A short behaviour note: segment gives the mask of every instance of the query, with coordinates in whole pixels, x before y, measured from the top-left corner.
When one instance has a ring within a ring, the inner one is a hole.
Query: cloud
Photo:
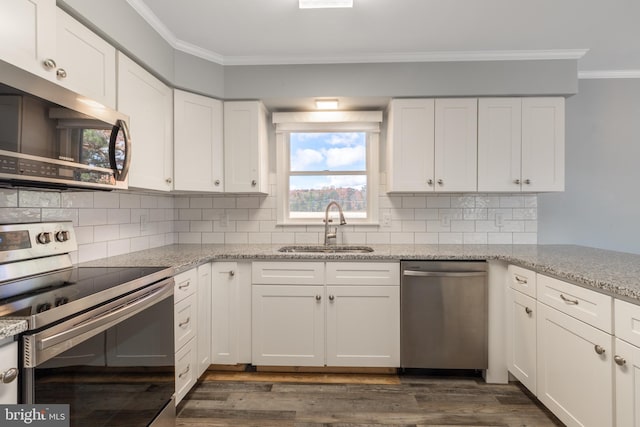
[[[327,142],[331,145],[339,145],[352,146],[357,144],[361,145],[365,143],[364,133],[354,132],[344,132],[340,133],[332,133],[330,138]]]
[[[366,151],[364,145],[357,145],[352,147],[332,148],[325,151],[327,165],[330,169],[352,165],[357,166],[364,169],[366,156]]]
[[[292,157],[291,162],[291,170],[307,170],[309,165],[321,163],[324,161],[324,155],[320,151],[312,149],[298,149]]]
[[[354,188],[358,188],[362,187],[366,185],[367,180],[366,176],[362,175],[334,175],[329,177],[330,185],[337,188],[346,188],[350,187]]]

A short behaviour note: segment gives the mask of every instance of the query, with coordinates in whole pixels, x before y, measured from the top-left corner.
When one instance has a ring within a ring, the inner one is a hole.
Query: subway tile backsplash
[[[322,224],[303,226],[277,226],[275,196],[231,195],[163,195],[132,192],[62,192],[19,189],[0,189],[0,223],[66,220],[73,221],[80,249],[72,255],[75,263],[177,243],[214,244],[231,243],[276,244],[322,244],[324,228]],[[386,194],[382,184],[379,199],[379,213],[380,225],[346,225],[339,228],[338,243],[346,244],[537,244],[537,194]]]

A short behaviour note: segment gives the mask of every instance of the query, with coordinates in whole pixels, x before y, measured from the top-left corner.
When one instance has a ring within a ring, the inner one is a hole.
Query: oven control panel
[[[77,250],[77,244],[74,233],[72,223],[66,222],[51,222],[10,224],[0,225],[0,264],[17,261],[68,253]]]

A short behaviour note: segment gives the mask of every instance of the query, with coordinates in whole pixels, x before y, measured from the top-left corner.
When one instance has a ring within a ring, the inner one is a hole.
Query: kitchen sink
[[[294,246],[285,246],[278,249],[279,252],[296,253],[369,253],[374,251],[373,248],[366,246],[338,245],[298,245]]]

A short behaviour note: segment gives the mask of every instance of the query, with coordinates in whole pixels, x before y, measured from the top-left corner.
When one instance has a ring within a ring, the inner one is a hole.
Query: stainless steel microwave
[[[131,157],[131,140],[127,124],[128,118],[120,113],[39,77],[0,61],[0,186],[25,186],[45,188],[76,188],[109,190],[127,188],[127,178]]]

